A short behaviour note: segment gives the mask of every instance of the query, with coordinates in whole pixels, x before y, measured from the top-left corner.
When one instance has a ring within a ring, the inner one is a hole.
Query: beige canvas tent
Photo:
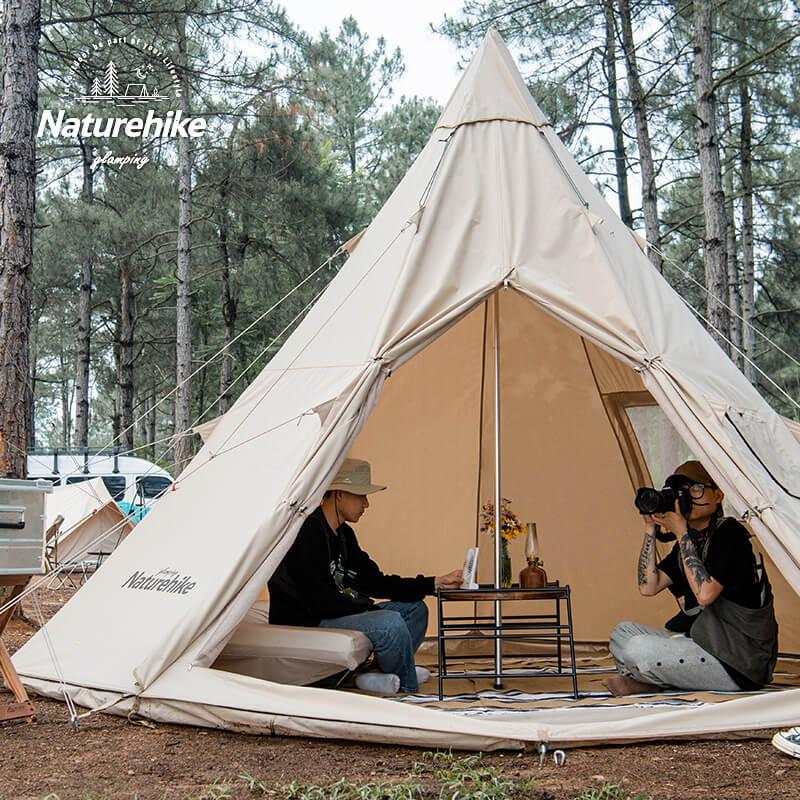
[[[633,488],[688,451],[700,457],[725,490],[730,509],[745,515],[783,584],[783,602],[793,603],[800,588],[800,448],[787,427],[727,358],[660,275],[560,142],[531,97],[499,35],[491,31],[465,72],[424,150],[358,243],[347,262],[285,344],[219,423],[174,487],[88,584],[50,621],[46,630],[60,660],[60,673],[53,667],[43,635],[36,635],[13,659],[27,686],[54,697],[66,691],[79,705],[164,720],[241,730],[482,749],[537,743],[609,742],[782,726],[800,723],[800,691],[766,693],[714,703],[652,709],[645,704],[542,709],[525,713],[470,716],[344,692],[274,683],[211,666],[238,628],[346,454],[367,455],[391,490],[377,498],[359,533],[386,567],[436,573],[460,563],[465,545],[475,543],[475,506],[491,496],[491,373],[494,298],[498,295],[502,399],[503,491],[523,518],[538,521],[550,575],[572,584],[578,638],[602,640],[620,617],[663,620],[669,604],[639,599],[632,582],[639,526],[631,504]],[[790,620],[784,619],[784,635],[797,642]]]
[[[111,553],[134,527],[111,497],[102,479],[98,478],[54,488],[47,498],[45,527],[49,528],[60,515],[62,519],[56,539],[56,558],[60,563],[90,558],[97,561],[99,553]]]

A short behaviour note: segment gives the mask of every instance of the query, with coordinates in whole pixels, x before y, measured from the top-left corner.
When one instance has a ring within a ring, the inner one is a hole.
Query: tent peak
[[[505,43],[495,27],[491,26],[460,80],[437,124],[441,128],[454,128],[467,123],[500,119],[518,121],[538,126],[550,124],[532,97]]]

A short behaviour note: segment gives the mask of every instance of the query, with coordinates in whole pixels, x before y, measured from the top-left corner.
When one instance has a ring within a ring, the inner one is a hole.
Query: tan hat
[[[717,487],[717,483],[712,478],[700,462],[696,460],[691,460],[682,464],[674,470],[673,474],[683,476],[695,482]]]
[[[368,461],[356,459],[346,459],[343,463],[334,479],[328,488],[328,491],[340,490],[359,495],[365,495],[385,490],[386,486],[371,484],[371,467]]]

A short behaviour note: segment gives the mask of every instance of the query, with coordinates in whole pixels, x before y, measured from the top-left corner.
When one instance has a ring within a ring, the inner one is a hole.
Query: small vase
[[[512,586],[511,558],[508,549],[508,543],[506,539],[501,539],[501,554],[500,567],[501,587],[508,588]]]

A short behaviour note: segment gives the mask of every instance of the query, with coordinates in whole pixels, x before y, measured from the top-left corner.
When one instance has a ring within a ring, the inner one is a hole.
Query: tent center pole
[[[501,439],[500,406],[501,397],[500,388],[500,321],[499,290],[494,293],[493,301],[494,319],[494,404],[495,484],[494,513],[495,517],[494,558],[494,585],[496,590],[501,587],[501,517],[502,503],[501,480]],[[498,689],[503,688],[502,677],[502,645],[500,637],[501,629],[501,601],[494,600],[495,636],[494,667],[495,679],[494,686]]]

